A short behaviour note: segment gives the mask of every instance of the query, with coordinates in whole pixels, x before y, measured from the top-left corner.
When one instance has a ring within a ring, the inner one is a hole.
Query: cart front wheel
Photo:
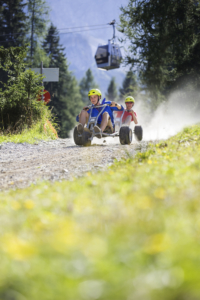
[[[122,126],[120,129],[119,134],[119,138],[120,142],[122,145],[131,144],[132,140],[132,132],[131,128],[128,127],[130,126]]]
[[[91,136],[91,134],[89,132],[85,131],[83,131],[82,138],[82,145],[85,146],[91,146],[91,140],[89,139]]]
[[[82,146],[82,137],[79,133],[77,129],[77,127],[74,128],[73,136],[75,144],[80,146],[81,144]]]

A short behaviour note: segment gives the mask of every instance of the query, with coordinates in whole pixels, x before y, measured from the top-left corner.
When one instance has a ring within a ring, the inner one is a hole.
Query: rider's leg
[[[125,120],[123,124],[126,125],[128,125],[129,126],[131,122],[132,118],[132,116],[131,115],[127,116],[127,118]]]
[[[86,112],[88,111],[82,110],[79,117],[79,121],[83,126],[84,128],[84,125],[88,122],[89,114]]]
[[[77,125],[77,129],[80,134],[82,134],[84,130],[84,125],[88,122],[89,116],[89,114],[84,110],[82,110],[79,116],[79,124]]]
[[[113,124],[112,123],[110,118],[109,117],[108,124],[107,126],[111,128],[112,134],[114,131]]]
[[[108,124],[109,119],[109,115],[108,112],[104,112],[103,114],[102,121],[100,127],[102,132],[103,132]]]
[[[102,118],[101,124],[100,125],[100,129],[99,126],[95,125],[94,128],[94,132],[95,130],[96,136],[97,138],[101,138],[102,137],[102,133],[105,129],[108,124],[109,116],[108,112],[104,112]]]

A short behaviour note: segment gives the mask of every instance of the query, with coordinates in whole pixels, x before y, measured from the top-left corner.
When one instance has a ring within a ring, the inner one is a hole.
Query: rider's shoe
[[[78,133],[81,134],[82,134],[84,129],[82,124],[80,122],[77,126]]]
[[[102,138],[102,132],[100,128],[96,125],[94,127],[94,132],[99,134],[95,135],[95,137],[100,138]]]

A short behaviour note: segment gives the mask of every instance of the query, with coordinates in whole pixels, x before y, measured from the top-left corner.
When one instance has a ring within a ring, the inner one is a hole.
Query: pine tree
[[[93,89],[94,88],[98,88],[98,86],[95,82],[91,69],[88,69],[86,72],[85,77],[82,78],[79,85],[83,103],[87,104],[88,102],[88,94],[89,90]]]
[[[140,76],[147,87],[156,98],[159,92],[166,94],[176,88],[181,88],[189,81],[194,83],[194,85],[200,88],[200,35],[200,4],[198,1],[184,0],[156,0],[150,0],[146,1],[136,0],[129,0],[128,6],[121,8],[122,13],[120,18],[121,24],[121,30],[130,41],[129,54],[126,58],[126,62],[132,66],[140,68]]]
[[[108,100],[112,101],[116,101],[118,96],[117,90],[117,86],[115,80],[115,79],[113,76],[109,84],[106,95],[106,98],[108,98]]]
[[[26,3],[22,0],[1,0],[0,11],[0,46],[7,48],[11,46],[21,46],[24,44],[27,31],[26,21],[27,17],[25,13],[25,9]]]
[[[30,62],[29,65],[33,67],[34,65],[35,67],[36,63],[34,60],[34,56],[36,51],[39,51],[41,54],[40,46],[40,42],[41,38],[43,38],[46,31],[46,23],[48,23],[48,16],[49,8],[47,5],[45,0],[28,0],[28,14],[29,16],[27,24],[28,24],[30,40],[30,49],[29,58]]]
[[[128,71],[124,80],[123,81],[122,86],[119,90],[121,99],[129,95],[133,96],[134,98],[137,95],[138,91],[138,85],[135,74],[131,71]]]
[[[27,30],[26,23],[26,16],[24,10],[26,5],[23,0],[1,0],[0,11],[0,46],[3,46],[4,48],[8,48],[12,46],[21,46],[25,44],[25,38]],[[6,71],[2,69],[0,69],[0,81],[6,83],[8,79],[8,75]],[[0,88],[4,88],[2,84],[0,84]]]
[[[48,56],[47,55],[44,49],[37,43],[36,48],[34,50],[34,54],[32,60],[32,67],[37,67],[41,66],[41,63],[42,61],[44,66],[49,66],[50,61],[50,57]],[[29,62],[31,65],[30,61],[29,59]]]
[[[59,136],[63,138],[68,137],[69,132],[75,124],[75,118],[81,109],[83,105],[79,91],[79,88],[76,79],[68,69],[67,61],[64,52],[64,48],[60,45],[58,33],[56,27],[51,24],[47,35],[43,44],[43,48],[49,58],[49,63],[48,67],[55,67],[59,68],[59,82],[50,82],[45,84],[45,88],[50,92],[51,96],[51,101],[49,105],[52,107],[54,113],[59,123],[60,129]]]

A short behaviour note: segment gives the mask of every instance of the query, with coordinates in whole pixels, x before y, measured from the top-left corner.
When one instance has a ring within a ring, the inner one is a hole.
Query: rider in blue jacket
[[[124,110],[123,106],[112,101],[106,101],[106,99],[104,99],[102,103],[103,104],[107,104],[110,106],[105,107],[102,113],[99,117],[97,123],[98,124],[94,126],[94,131],[99,134],[96,136],[100,138],[102,137],[102,132],[109,130],[110,133],[114,132],[114,122],[113,111],[117,111]],[[98,108],[98,105],[101,105],[100,101],[101,97],[101,91],[98,89],[93,89],[89,91],[88,96],[90,100],[93,107],[92,114],[93,117],[97,116],[102,109],[103,108]],[[76,121],[81,122],[77,125],[77,129],[80,134],[82,134],[83,130],[89,130],[84,126],[88,121],[90,110],[86,106],[77,117]]]

